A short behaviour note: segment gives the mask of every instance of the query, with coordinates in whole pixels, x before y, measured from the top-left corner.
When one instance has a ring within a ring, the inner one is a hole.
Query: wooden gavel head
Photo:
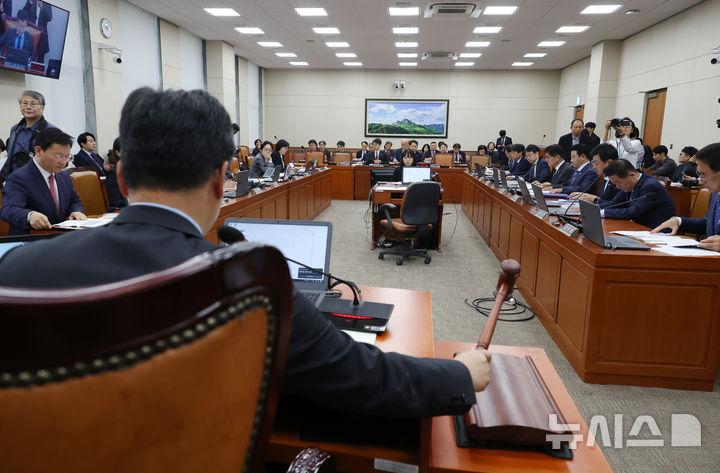
[[[520,263],[512,259],[506,259],[501,264],[501,273],[496,288],[493,293],[496,297],[503,283],[507,283],[508,288],[506,300],[509,300],[512,296],[512,291],[516,281],[519,276],[521,269]]]

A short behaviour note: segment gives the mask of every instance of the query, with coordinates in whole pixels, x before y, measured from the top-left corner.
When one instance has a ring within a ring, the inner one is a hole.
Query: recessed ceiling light
[[[255,27],[236,27],[235,30],[242,34],[251,35],[260,35],[264,34],[264,31],[259,28]]]
[[[204,10],[208,13],[214,16],[221,17],[235,17],[241,15],[232,8],[205,8]]]
[[[491,43],[487,41],[470,41],[465,44],[465,47],[488,47]]]
[[[296,12],[301,16],[327,16],[327,11],[323,8],[295,8]]]
[[[345,66],[354,67],[362,66],[362,62],[345,62],[343,63]]]
[[[415,42],[395,42],[395,46],[399,48],[410,48],[417,47],[419,43]]]
[[[526,67],[531,66],[535,63],[531,62],[515,62],[511,65],[517,67]]]
[[[418,32],[418,27],[393,27],[392,31],[393,31],[394,34],[404,35],[402,34],[417,34]]]
[[[564,42],[566,41],[543,41],[537,44],[538,47],[557,47],[561,46],[566,43]]]
[[[413,67],[417,66],[417,62],[400,62],[397,64],[401,67]]]
[[[461,58],[477,58],[481,57],[482,54],[480,53],[462,53],[458,56]]]
[[[474,65],[476,63],[474,62],[462,62],[458,61],[460,62],[455,62],[455,66],[458,67],[469,67]]]
[[[340,34],[340,30],[338,28],[334,27],[314,27],[313,30],[315,33],[323,35],[329,35]]]
[[[302,61],[290,61],[289,64],[293,66],[307,66],[309,65],[308,62]]]
[[[389,7],[389,16],[419,16],[419,7]]]
[[[256,43],[260,45],[260,46],[270,48],[276,48],[283,47],[282,43],[270,41],[261,41]]]
[[[635,9],[630,9],[625,12],[626,15],[630,15],[635,14],[639,12],[639,10]]]
[[[417,57],[417,53],[398,53],[397,56],[399,58],[415,58]]]
[[[609,14],[614,12],[619,9],[623,5],[590,5],[580,12],[583,14]]]
[[[588,27],[590,26],[562,26],[556,30],[556,33],[580,33],[585,31],[590,28]]]
[[[357,56],[357,54],[356,53],[348,52],[341,52],[334,55],[339,58],[356,58]]]
[[[349,47],[349,43],[345,42],[325,42],[326,46],[333,48],[342,48]]]
[[[524,57],[529,58],[541,58],[546,56],[548,54],[546,53],[528,53],[524,55]]]
[[[518,7],[516,6],[487,6],[482,14],[487,15],[512,15],[517,11]]]
[[[473,31],[474,34],[493,34],[498,33],[502,30],[502,26],[478,26],[480,27],[475,27]]]
[[[286,58],[292,58],[297,57],[297,54],[290,52],[279,52],[274,54],[276,54],[276,56]]]

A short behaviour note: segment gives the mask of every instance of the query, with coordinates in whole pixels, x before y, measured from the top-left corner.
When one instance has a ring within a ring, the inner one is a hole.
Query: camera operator
[[[639,130],[630,118],[626,117],[621,119],[616,118],[605,121],[605,128],[603,136],[603,143],[609,144],[617,149],[619,158],[627,160],[638,169],[642,169],[642,161],[644,154],[643,144],[639,139]],[[614,128],[615,132],[615,140],[609,140],[608,136],[610,128]]]

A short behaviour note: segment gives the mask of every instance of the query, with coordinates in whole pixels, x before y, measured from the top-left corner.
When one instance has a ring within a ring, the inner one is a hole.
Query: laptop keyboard
[[[317,303],[318,299],[319,299],[322,293],[323,292],[315,291],[301,291],[304,296],[309,300],[314,303]]]
[[[630,249],[648,249],[650,247],[629,237],[624,236],[610,235],[605,235],[605,240],[606,246],[610,245],[611,248]]]

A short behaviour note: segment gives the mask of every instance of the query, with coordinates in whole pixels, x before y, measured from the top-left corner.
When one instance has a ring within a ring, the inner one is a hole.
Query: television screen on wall
[[[366,99],[365,136],[392,137],[447,138],[447,131],[449,100],[418,100],[382,99]]]
[[[56,6],[40,0],[0,0],[0,68],[20,72],[57,79],[59,78],[69,17],[69,12]]]

